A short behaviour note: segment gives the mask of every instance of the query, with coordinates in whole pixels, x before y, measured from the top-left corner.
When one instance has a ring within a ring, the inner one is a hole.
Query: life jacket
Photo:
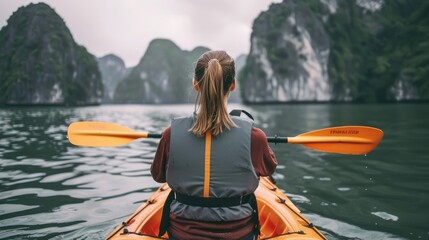
[[[183,117],[173,119],[171,125],[170,152],[166,175],[167,181],[172,190],[166,204],[170,200],[170,205],[164,207],[164,219],[169,212],[179,217],[199,221],[232,221],[242,219],[253,215],[257,212],[256,201],[253,193],[258,186],[258,179],[251,160],[251,134],[253,126],[252,120],[234,116],[230,116],[237,126],[229,130],[225,129],[219,136],[212,136],[209,132],[205,136],[199,137],[189,131],[194,122],[193,117]]]

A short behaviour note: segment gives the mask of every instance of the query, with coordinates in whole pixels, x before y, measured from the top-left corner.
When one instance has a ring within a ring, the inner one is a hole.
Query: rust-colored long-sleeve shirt
[[[196,221],[180,218],[170,214],[170,226],[169,230],[177,239],[240,239],[248,235],[253,229],[254,223],[251,217],[232,222],[218,223]],[[277,165],[277,161],[275,156],[268,144],[266,136],[264,132],[258,128],[253,127],[251,135],[251,160],[256,173],[259,176],[268,176],[273,173]],[[151,173],[154,180],[161,183],[166,182],[166,171],[168,164],[170,149],[171,128],[169,127],[164,131],[161,139],[151,167]]]

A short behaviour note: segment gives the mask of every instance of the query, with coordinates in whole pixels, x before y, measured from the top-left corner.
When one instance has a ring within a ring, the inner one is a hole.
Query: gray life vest
[[[233,198],[247,196],[255,191],[258,186],[258,179],[251,160],[251,133],[254,122],[243,118],[232,116],[233,121],[238,127],[226,130],[217,136],[212,136],[209,140],[205,136],[199,137],[189,131],[193,124],[193,117],[187,117],[172,119],[171,129],[170,152],[166,175],[167,182],[173,191],[179,194],[194,197],[215,198]],[[221,207],[206,207],[190,205],[174,200],[170,206],[170,212],[181,218],[206,221],[232,221],[242,219],[251,216],[254,212],[252,206],[248,203],[235,206]]]

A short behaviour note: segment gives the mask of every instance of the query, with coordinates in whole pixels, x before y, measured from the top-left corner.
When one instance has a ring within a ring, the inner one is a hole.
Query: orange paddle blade
[[[71,143],[78,146],[105,147],[123,145],[133,141],[139,138],[147,138],[149,134],[146,132],[136,132],[126,127],[116,124],[104,122],[75,122],[70,125],[68,129],[68,138]]]
[[[309,148],[325,152],[348,154],[365,154],[373,150],[380,142],[383,136],[383,132],[379,129],[371,127],[361,126],[344,126],[340,127],[336,127],[321,129],[301,134],[295,137],[288,137],[288,143],[295,144],[301,144]]]

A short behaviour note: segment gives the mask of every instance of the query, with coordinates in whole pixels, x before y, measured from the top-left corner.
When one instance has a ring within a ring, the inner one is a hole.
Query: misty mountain
[[[116,88],[113,101],[123,103],[179,103],[194,102],[195,98],[195,94],[191,84],[194,68],[194,62],[198,59],[200,55],[210,49],[203,47],[198,47],[190,51],[182,50],[172,41],[165,39],[155,39],[149,45],[144,55],[138,64],[124,80],[120,82]]]
[[[98,64],[101,74],[104,87],[104,93],[102,103],[109,103],[113,102],[114,92],[118,83],[121,81],[131,72],[132,68],[127,68],[123,60],[119,57],[113,54],[108,54],[98,59]]]

